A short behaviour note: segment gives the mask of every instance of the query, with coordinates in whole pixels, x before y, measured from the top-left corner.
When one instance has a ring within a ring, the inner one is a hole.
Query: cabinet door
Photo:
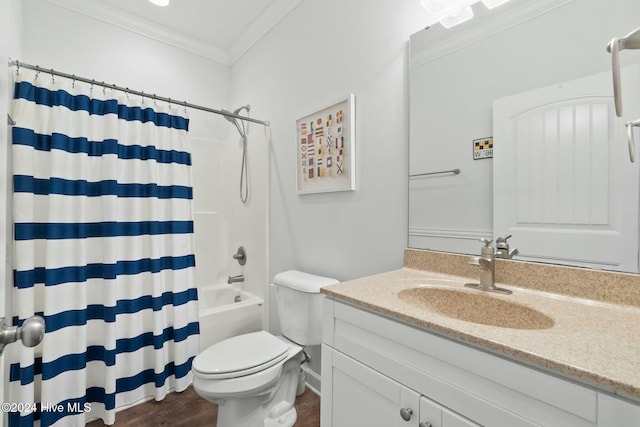
[[[636,427],[640,426],[640,405],[622,400],[599,392],[598,397],[598,427]]]
[[[420,422],[419,427],[480,427],[479,425],[458,414],[447,409],[435,402],[425,397],[420,397]]]
[[[458,414],[443,408],[442,419],[442,427],[480,427],[479,425],[465,418]]]
[[[420,401],[420,422],[419,427],[443,427],[442,418],[443,407],[431,400],[421,396]]]
[[[322,425],[334,427],[352,427],[356,426],[377,427],[418,427],[419,413],[419,395],[415,392],[339,352],[331,349],[331,388],[333,392],[325,397],[331,399],[330,424],[323,420]]]

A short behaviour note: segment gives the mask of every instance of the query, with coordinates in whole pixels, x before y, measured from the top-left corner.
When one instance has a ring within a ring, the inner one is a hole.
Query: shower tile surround
[[[430,279],[453,280],[452,286],[461,286],[465,282],[479,280],[478,268],[467,263],[469,256],[424,250],[406,249],[402,269],[328,286],[321,290],[328,296],[489,351],[569,378],[608,392],[618,394],[640,403],[640,331],[637,327],[640,323],[640,275],[599,271],[587,269],[502,260],[496,260],[496,284],[515,290],[511,296],[491,295],[538,309],[554,319],[554,327],[544,330],[520,330],[481,325],[450,318],[410,305],[396,297],[401,290],[429,283]]]

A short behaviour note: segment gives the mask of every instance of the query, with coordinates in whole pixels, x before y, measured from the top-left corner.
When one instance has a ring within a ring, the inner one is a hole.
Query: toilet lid
[[[286,343],[265,331],[259,331],[228,338],[211,346],[199,354],[193,361],[192,368],[196,371],[203,374],[223,376],[227,378],[242,375],[246,375],[273,365],[286,357],[289,347]]]

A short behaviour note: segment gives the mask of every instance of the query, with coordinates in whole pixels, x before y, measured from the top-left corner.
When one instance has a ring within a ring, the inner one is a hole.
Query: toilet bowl
[[[283,336],[275,336],[266,331],[258,331],[229,338],[213,345],[201,352],[193,361],[192,365],[194,390],[203,398],[218,404],[217,427],[292,427],[298,416],[294,406],[297,391],[304,387],[304,375],[300,369],[305,357],[302,345],[319,345],[321,341],[321,312],[322,296],[319,288],[339,281],[292,270],[275,275],[274,280],[278,310]]]

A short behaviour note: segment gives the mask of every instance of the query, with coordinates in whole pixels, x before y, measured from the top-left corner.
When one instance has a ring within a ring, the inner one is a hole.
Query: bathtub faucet
[[[233,276],[229,276],[228,279],[228,284],[236,283],[240,282],[244,282],[244,277],[241,273],[240,275]]]

